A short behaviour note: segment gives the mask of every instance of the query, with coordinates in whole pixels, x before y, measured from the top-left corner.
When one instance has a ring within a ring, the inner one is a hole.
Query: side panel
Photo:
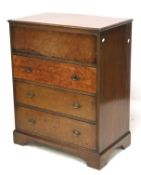
[[[98,93],[99,108],[98,127],[98,133],[99,137],[98,144],[98,148],[99,152],[101,152],[113,144],[125,134],[129,131],[129,111],[130,89],[130,64],[131,30],[131,24],[127,24],[113,29],[102,32],[100,36],[100,58],[98,68],[98,72],[100,80],[98,84],[99,88]]]

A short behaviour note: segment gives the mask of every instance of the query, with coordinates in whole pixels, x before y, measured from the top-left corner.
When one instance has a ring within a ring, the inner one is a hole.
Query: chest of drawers
[[[23,145],[32,142],[39,142],[74,154],[84,159],[89,166],[99,169],[103,167],[108,161],[110,154],[116,149],[121,148],[125,148],[130,145],[129,116],[130,82],[131,29],[132,20],[128,19],[118,19],[102,17],[78,15],[48,13],[37,15],[9,21],[10,26],[12,63],[15,115],[15,121],[14,142]]]

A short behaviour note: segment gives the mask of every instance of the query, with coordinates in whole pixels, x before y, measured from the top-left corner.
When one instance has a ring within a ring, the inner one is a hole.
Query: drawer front
[[[16,129],[22,132],[29,133],[29,134],[39,136],[43,138],[50,138],[69,143],[71,143],[87,148],[91,149],[95,149],[96,145],[96,129],[95,125],[87,124],[87,123],[58,116],[47,113],[36,111],[32,109],[21,107],[16,107]]]
[[[22,27],[18,27],[14,26],[16,27],[12,27],[12,48],[20,51],[42,55],[52,57],[54,57],[66,60],[79,61],[77,62],[95,63],[96,61],[96,38],[95,36],[80,34],[69,33],[53,31],[45,30],[40,30],[33,28]]]
[[[14,76],[15,78],[19,78],[27,80],[35,81],[48,84],[66,88],[70,88],[78,90],[86,91],[91,93],[95,93],[96,91],[96,69],[93,67],[82,66],[73,64],[69,64],[57,62],[41,59],[34,58],[21,56],[13,55],[13,68]]]
[[[96,101],[95,97],[91,96],[84,95],[67,91],[63,91],[58,89],[55,89],[37,85],[30,83],[15,81],[15,94],[16,102],[17,102],[34,106],[54,111],[76,116],[85,119],[93,121],[95,121],[96,115]]]

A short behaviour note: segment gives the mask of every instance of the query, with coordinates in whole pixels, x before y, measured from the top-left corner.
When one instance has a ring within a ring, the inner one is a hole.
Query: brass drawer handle
[[[36,120],[32,118],[31,117],[28,121],[30,124],[35,125],[36,124]]]
[[[30,92],[27,92],[27,97],[32,98],[35,96],[35,92],[34,94],[32,91],[28,91]]]
[[[82,106],[78,103],[74,103],[73,106],[74,109],[78,109]]]
[[[32,73],[32,68],[30,67],[26,67],[25,70],[25,72],[30,73]]]
[[[73,81],[77,81],[81,79],[80,78],[78,75],[74,74],[74,76],[73,74],[71,78]]]
[[[72,131],[74,136],[79,136],[81,134],[80,131],[76,130],[74,130]]]

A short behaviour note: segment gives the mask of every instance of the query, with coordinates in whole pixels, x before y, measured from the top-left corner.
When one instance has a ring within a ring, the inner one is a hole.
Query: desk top
[[[20,22],[31,23],[48,25],[61,26],[71,27],[80,28],[84,28],[100,30],[110,28],[113,26],[117,26],[120,25],[125,24],[132,21],[132,19],[126,19],[116,18],[106,17],[94,16],[86,15],[72,14],[54,13],[45,13],[41,14],[25,17],[12,20],[9,21]]]

